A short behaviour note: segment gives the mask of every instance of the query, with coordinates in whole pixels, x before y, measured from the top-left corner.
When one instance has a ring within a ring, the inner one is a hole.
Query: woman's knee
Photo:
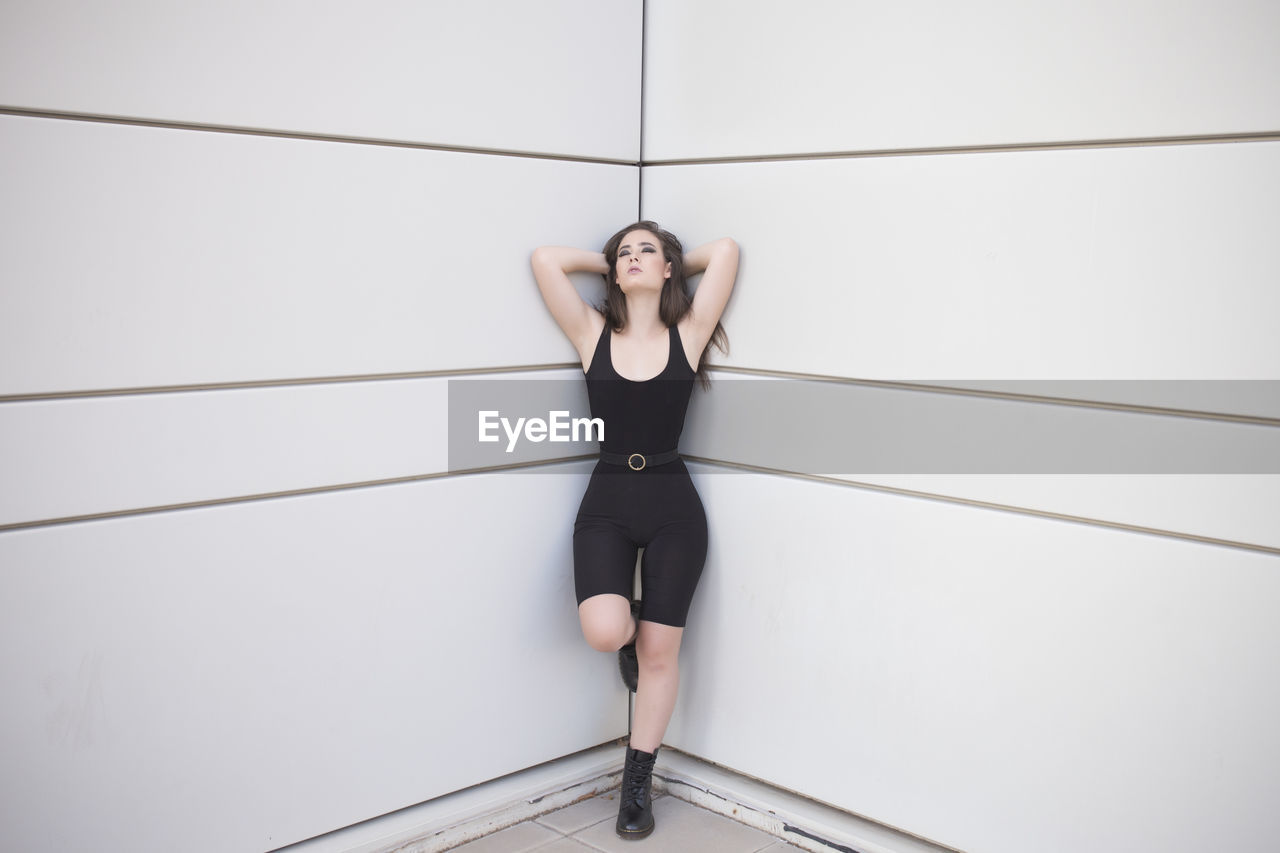
[[[678,665],[678,656],[683,629],[649,622],[641,622],[637,642],[637,656],[639,665],[642,670],[655,674],[665,671],[675,671]]]
[[[628,637],[625,630],[616,626],[584,622],[582,628],[584,637],[590,646],[598,651],[607,652],[615,652],[628,642]]]
[[[675,669],[678,664],[678,648],[662,647],[656,648],[650,647],[646,648],[641,644],[637,644],[637,651],[638,662],[641,669],[652,672],[656,672]]]
[[[616,651],[631,640],[635,630],[635,625],[631,616],[629,601],[622,596],[614,595],[599,595],[588,599],[579,606],[579,611],[581,626],[584,637],[590,646],[598,651],[609,652]]]

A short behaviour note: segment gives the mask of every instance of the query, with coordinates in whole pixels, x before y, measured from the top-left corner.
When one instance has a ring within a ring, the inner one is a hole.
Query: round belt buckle
[[[639,471],[644,469],[646,465],[646,459],[642,454],[634,453],[628,457],[627,461],[628,467],[632,470]],[[633,464],[633,460],[638,457],[639,457],[641,465],[637,467]]]

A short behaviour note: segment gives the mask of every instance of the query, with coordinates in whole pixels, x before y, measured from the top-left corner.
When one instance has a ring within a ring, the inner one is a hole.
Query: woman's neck
[[[661,319],[659,308],[660,302],[660,293],[651,294],[631,294],[627,296],[628,330],[643,337],[655,336],[660,330],[665,330],[665,325]]]

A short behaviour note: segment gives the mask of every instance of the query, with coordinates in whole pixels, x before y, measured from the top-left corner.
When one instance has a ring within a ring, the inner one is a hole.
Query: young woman
[[[690,603],[703,566],[707,544],[706,519],[699,496],[676,450],[695,377],[706,381],[702,368],[713,340],[723,351],[726,339],[720,320],[737,275],[738,246],[726,237],[684,254],[679,240],[649,220],[624,227],[607,242],[602,253],[559,246],[538,247],[531,256],[534,275],[548,309],[581,356],[592,414],[605,422],[602,452],[583,497],[573,531],[575,583],[582,632],[593,649],[618,653],[625,684],[637,694],[621,792],[617,832],[624,838],[644,838],[654,829],[649,784],[655,759],[675,704],[678,685],[678,653]],[[606,300],[598,310],[582,300],[567,276],[579,270],[604,274],[607,284]],[[631,602],[638,547],[645,548],[641,564],[642,601]],[[704,274],[695,295],[690,298],[685,275]]]

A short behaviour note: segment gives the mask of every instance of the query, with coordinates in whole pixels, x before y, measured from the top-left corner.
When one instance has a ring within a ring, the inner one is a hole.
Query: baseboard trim
[[[613,742],[531,768],[282,848],[271,853],[437,853],[614,788],[620,784],[624,752],[619,743]]]
[[[618,787],[622,776],[623,750],[616,741],[273,851],[277,853],[442,853],[473,840]],[[654,770],[654,789],[775,836],[810,853],[961,853],[958,849],[925,839],[769,784],[664,745]]]
[[[655,771],[655,786],[668,794],[778,837],[795,846],[816,853],[963,853],[958,850],[833,807],[664,746],[660,753]]]

